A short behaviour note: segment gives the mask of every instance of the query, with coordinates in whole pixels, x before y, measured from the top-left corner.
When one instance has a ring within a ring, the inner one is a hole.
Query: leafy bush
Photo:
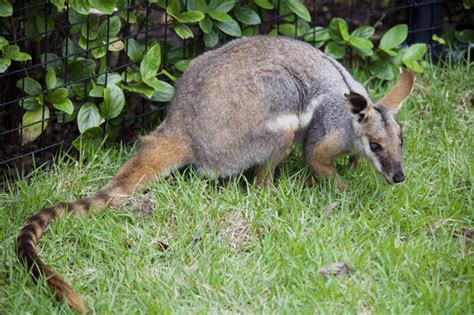
[[[270,30],[269,35],[282,35],[301,38],[317,47],[323,47],[327,54],[339,59],[356,57],[367,62],[370,73],[381,79],[390,80],[395,78],[401,66],[406,66],[417,72],[423,71],[423,62],[419,63],[426,51],[426,44],[416,44],[409,47],[402,46],[407,36],[407,25],[396,25],[384,34],[376,46],[373,39],[376,29],[371,26],[361,26],[350,32],[347,23],[339,18],[333,19],[327,28],[321,26],[311,27],[311,16],[309,10],[298,0],[248,0],[237,3],[233,0],[103,0],[70,0],[67,8],[65,0],[51,0],[47,5],[34,1],[16,1],[13,5],[4,0],[0,0],[0,22],[8,18],[11,25],[10,31],[1,33],[0,42],[0,73],[8,71],[11,61],[42,64],[17,80],[16,86],[24,92],[19,104],[24,110],[22,122],[22,142],[27,143],[38,137],[45,129],[50,117],[56,117],[59,123],[75,122],[83,137],[76,140],[75,145],[88,138],[103,137],[100,127],[108,134],[113,133],[112,126],[117,125],[128,112],[127,95],[137,95],[151,102],[168,102],[175,92],[172,83],[186,68],[191,58],[205,49],[197,44],[201,39],[207,48],[215,47],[220,40],[257,34],[264,14],[282,17]],[[194,45],[171,45],[167,42],[148,39],[148,31],[158,27],[174,30],[168,35],[174,39],[168,42],[180,43],[179,39],[197,38]],[[17,32],[26,35],[22,46],[27,47],[26,52],[21,52],[18,45],[9,43]],[[42,55],[31,60],[30,52],[43,51]],[[150,12],[155,12],[155,19],[150,18]],[[17,19],[13,14],[22,14]],[[161,64],[165,57],[167,64]]]

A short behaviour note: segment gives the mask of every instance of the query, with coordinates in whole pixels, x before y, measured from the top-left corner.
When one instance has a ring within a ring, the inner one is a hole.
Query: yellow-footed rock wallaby
[[[400,79],[385,98],[373,103],[364,87],[354,79],[337,61],[305,43],[290,38],[261,36],[238,39],[194,59],[176,84],[176,92],[162,124],[143,139],[139,150],[104,187],[94,194],[82,199],[45,208],[28,219],[17,237],[17,254],[36,280],[43,274],[51,290],[74,310],[82,312],[87,310],[80,296],[38,257],[36,249],[38,241],[53,219],[61,217],[65,213],[87,214],[91,207],[98,210],[108,206],[117,206],[125,199],[156,176],[167,176],[173,169],[192,164],[202,173],[212,177],[226,177],[257,165],[257,181],[267,185],[272,183],[274,170],[289,152],[294,141],[302,144],[306,162],[315,176],[321,178],[335,175],[334,160],[341,155],[363,156],[391,185],[405,180],[402,162],[402,132],[394,117],[413,87],[414,79],[409,71],[402,72]]]

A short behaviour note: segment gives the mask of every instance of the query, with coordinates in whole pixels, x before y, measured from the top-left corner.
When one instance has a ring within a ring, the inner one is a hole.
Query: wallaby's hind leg
[[[156,176],[167,176],[174,169],[190,163],[192,159],[189,141],[187,138],[176,134],[168,134],[158,129],[158,130],[143,138],[140,149],[135,154],[119,171],[110,181],[106,186],[93,195],[87,198],[94,203],[96,208],[101,208],[110,205],[116,206],[120,204],[123,199],[131,195],[138,189],[142,188],[152,179]]]
[[[339,191],[345,191],[345,186],[342,180],[335,170],[335,160],[339,154],[337,147],[334,143],[337,143],[337,133],[328,135],[328,136],[320,142],[316,144],[311,148],[305,148],[305,159],[313,174],[315,176],[320,179],[328,178],[335,175],[336,185]],[[315,184],[313,176],[310,176],[306,182],[306,186],[311,187]]]
[[[88,197],[68,203],[56,205],[42,210],[29,218],[21,230],[17,238],[17,253],[19,258],[31,272],[35,280],[38,280],[41,274],[46,277],[48,286],[59,299],[65,301],[73,309],[79,312],[86,312],[87,308],[84,304],[82,298],[56,273],[43,263],[36,252],[37,244],[42,234],[46,231],[52,220],[60,217],[68,211],[78,214],[87,214],[92,204],[96,211],[110,205],[118,205],[126,197],[130,195],[138,188],[143,186],[151,180],[156,174],[164,176],[168,175],[172,168],[189,163],[192,159],[189,141],[187,138],[174,133],[166,133],[161,128],[144,138],[140,149],[122,168],[103,189]]]
[[[280,147],[278,147],[272,155],[263,165],[259,165],[256,170],[255,183],[260,186],[271,187],[274,182],[274,175],[276,167],[280,164],[283,159],[290,153],[292,144],[294,139],[294,132],[289,132],[284,135]]]

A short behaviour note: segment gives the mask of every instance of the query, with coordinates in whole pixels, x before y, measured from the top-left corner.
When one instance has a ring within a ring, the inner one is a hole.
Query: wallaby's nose
[[[405,180],[405,176],[403,172],[399,172],[395,174],[392,179],[394,183],[399,183],[404,181]]]

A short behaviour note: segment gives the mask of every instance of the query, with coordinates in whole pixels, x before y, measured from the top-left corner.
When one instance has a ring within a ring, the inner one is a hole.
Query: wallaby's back
[[[365,90],[335,61],[304,42],[282,37],[260,36],[236,40],[218,49],[206,53],[194,59],[176,86],[176,95],[170,106],[167,119],[171,124],[183,126],[191,139],[196,164],[200,170],[212,176],[216,175],[225,176],[236,173],[253,165],[263,163],[287,130],[302,130],[310,124],[307,118],[302,124],[301,119],[304,114],[309,118],[316,107],[310,102],[319,96],[324,96],[317,105],[321,110],[334,112],[340,119],[330,122],[336,125],[347,124],[346,110],[343,104],[343,96],[350,88],[366,95]]]

